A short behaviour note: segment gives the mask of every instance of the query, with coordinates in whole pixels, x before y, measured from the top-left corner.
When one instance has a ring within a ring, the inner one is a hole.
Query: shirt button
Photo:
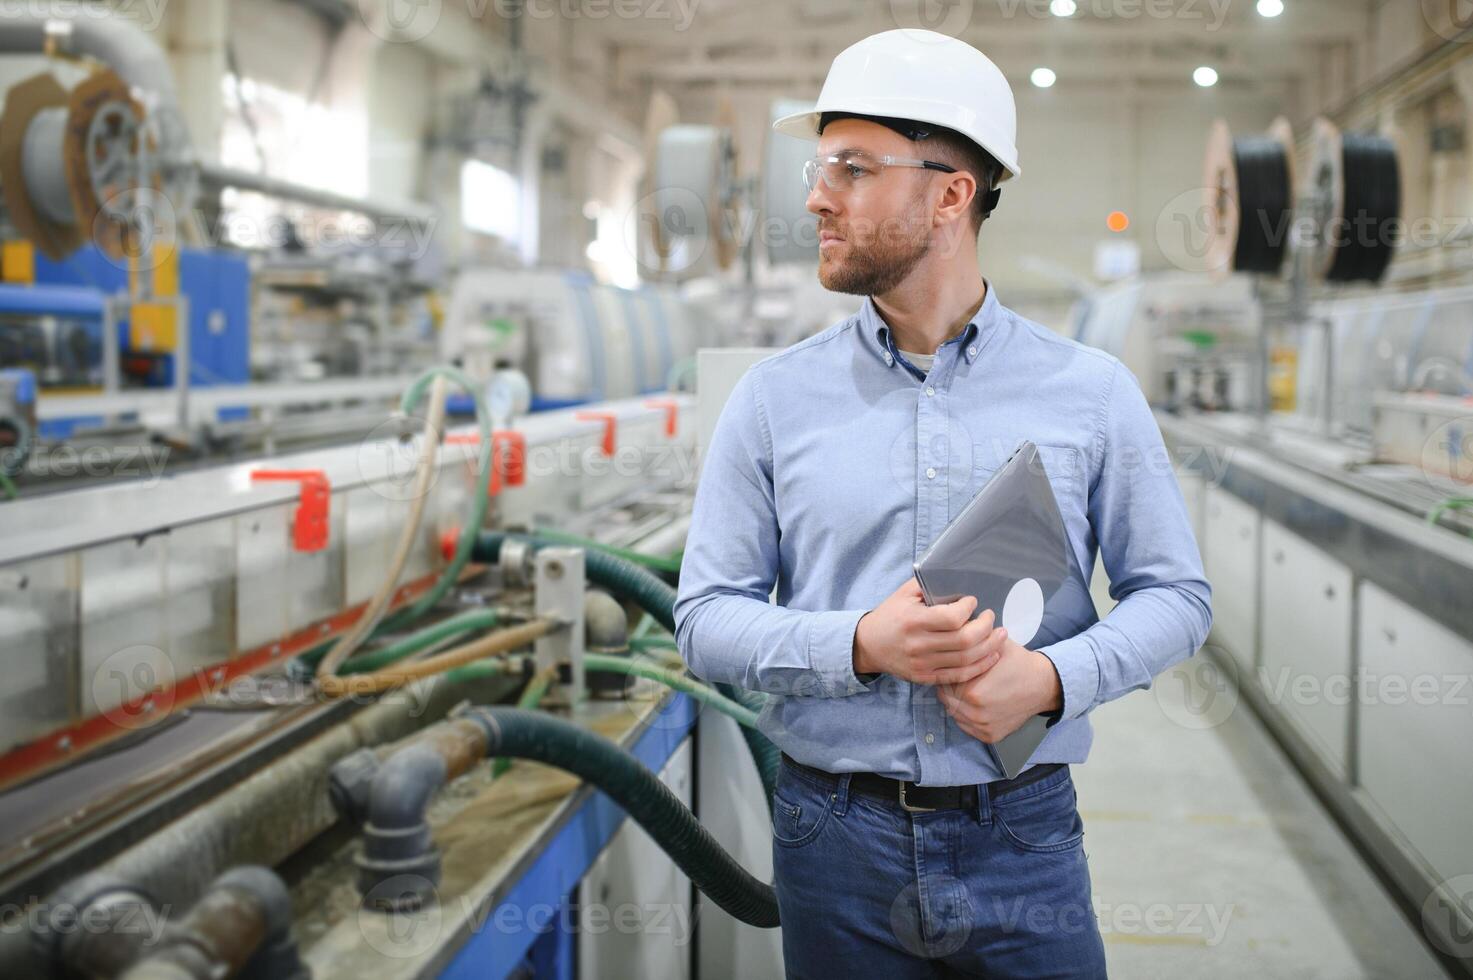
[[[925,388],[925,392],[928,397],[934,395],[935,391],[934,386],[928,386]]]
[[[925,740],[927,744],[933,744],[935,738],[933,733],[927,733],[925,736]]]
[[[934,479],[937,473],[936,469],[933,467],[928,467],[926,471],[926,475],[928,479]]]
[[[975,357],[977,352],[976,345],[967,348],[967,353],[969,357]]]

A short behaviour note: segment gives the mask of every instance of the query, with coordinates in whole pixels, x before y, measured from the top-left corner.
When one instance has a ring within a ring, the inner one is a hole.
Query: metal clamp
[[[585,693],[584,678],[585,628],[584,624],[585,556],[583,549],[564,547],[544,547],[535,552],[533,562],[535,614],[539,617],[552,619],[566,625],[535,640],[535,657],[538,670],[543,670],[562,662],[570,663],[571,682],[566,692],[568,704],[572,704],[582,699]]]

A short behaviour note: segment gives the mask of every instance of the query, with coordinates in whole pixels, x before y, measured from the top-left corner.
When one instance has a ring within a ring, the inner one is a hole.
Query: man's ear
[[[977,183],[971,174],[965,171],[958,171],[946,175],[948,179],[946,189],[942,192],[936,212],[937,224],[953,221],[960,219],[966,220],[971,209],[973,197],[979,190]]]

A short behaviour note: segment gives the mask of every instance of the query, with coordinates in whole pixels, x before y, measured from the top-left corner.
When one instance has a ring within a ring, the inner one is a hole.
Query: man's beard
[[[847,254],[843,260],[825,260],[821,254],[818,275],[821,285],[830,291],[867,296],[885,294],[903,282],[930,249],[929,235],[918,239],[902,238],[891,223],[883,223],[871,242],[862,246],[846,236]]]

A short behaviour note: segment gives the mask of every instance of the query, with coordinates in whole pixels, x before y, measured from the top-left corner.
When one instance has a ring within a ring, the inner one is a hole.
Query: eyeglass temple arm
[[[998,205],[1001,193],[1001,187],[989,189],[985,202],[985,212],[990,214]],[[927,160],[920,161],[922,167],[947,173],[953,173],[957,172],[955,168],[940,162]]]

